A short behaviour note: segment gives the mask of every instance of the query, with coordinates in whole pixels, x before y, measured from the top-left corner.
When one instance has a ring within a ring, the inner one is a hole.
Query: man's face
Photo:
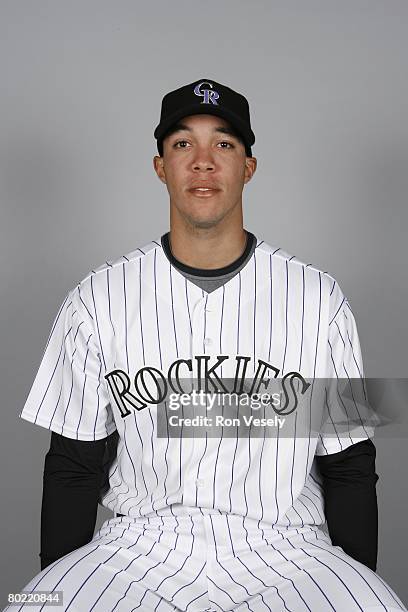
[[[223,119],[212,115],[203,114],[185,117],[178,123],[179,129],[166,137],[163,142],[163,157],[155,156],[154,167],[160,179],[166,184],[170,197],[172,222],[185,221],[196,228],[209,228],[216,225],[229,215],[241,212],[243,185],[249,181],[256,169],[256,159],[246,157],[245,147],[231,131],[229,123]]]

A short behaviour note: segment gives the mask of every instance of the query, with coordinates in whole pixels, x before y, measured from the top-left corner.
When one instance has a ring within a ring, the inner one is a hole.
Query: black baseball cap
[[[255,141],[255,136],[251,128],[248,102],[246,98],[232,89],[213,80],[203,78],[181,87],[166,94],[162,101],[160,120],[153,134],[157,141],[157,146],[160,154],[161,144],[168,130],[183,117],[198,114],[212,114],[220,117],[228,121],[241,137],[245,145],[247,156],[252,157],[251,147]]]

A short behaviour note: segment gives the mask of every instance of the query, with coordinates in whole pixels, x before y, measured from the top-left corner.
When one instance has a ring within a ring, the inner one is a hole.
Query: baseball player
[[[377,524],[374,426],[360,417],[356,395],[339,393],[338,380],[355,381],[364,389],[361,353],[355,321],[348,301],[334,277],[251,234],[243,225],[242,191],[257,169],[248,103],[244,96],[210,79],[201,79],[168,93],[162,100],[160,121],[154,132],[159,154],[152,160],[158,177],[166,186],[170,199],[170,232],[94,270],[68,292],[55,319],[36,378],[20,417],[52,431],[44,472],[40,572],[21,590],[32,596],[29,609],[40,610],[47,607],[74,612],[187,611],[249,611],[335,612],[407,610],[394,592],[376,572]],[[277,405],[268,402],[256,413],[239,403],[229,411],[218,436],[208,406],[210,391],[230,391],[228,380],[241,391],[250,385],[253,397],[273,382],[280,384]],[[173,406],[173,400],[193,396],[186,383],[199,384],[200,400],[191,412],[188,405]],[[93,534],[98,501],[115,514]],[[6,610],[22,610],[29,603],[12,600]],[[205,420],[192,425],[202,406]],[[54,600],[34,599],[46,590]],[[299,408],[288,406],[295,396],[300,400]]]

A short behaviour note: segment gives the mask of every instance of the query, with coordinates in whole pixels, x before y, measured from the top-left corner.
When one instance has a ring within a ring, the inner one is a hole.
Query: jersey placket
[[[203,459],[208,457],[215,440],[202,428],[193,428],[191,442],[191,454],[188,463],[184,483],[183,504],[201,507],[207,506],[211,499],[213,483],[213,476],[203,470]],[[197,363],[196,356],[207,355],[211,357],[211,364],[219,353],[216,340],[219,330],[216,302],[217,290],[209,294],[204,293],[201,299],[197,301],[192,312],[191,357],[193,361],[193,378],[197,389]],[[192,416],[198,413],[210,415],[201,405],[198,412],[194,408],[191,412]]]

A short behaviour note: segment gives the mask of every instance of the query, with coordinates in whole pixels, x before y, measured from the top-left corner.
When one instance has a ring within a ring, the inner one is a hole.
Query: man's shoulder
[[[105,262],[93,268],[82,278],[78,284],[79,286],[91,283],[106,282],[106,277],[104,281],[101,279],[107,275],[123,274],[123,269],[136,265],[145,257],[154,253],[157,248],[162,248],[161,245],[160,238],[156,238],[141,246],[129,252],[111,259],[106,260]]]
[[[269,244],[263,240],[257,240],[256,252],[271,260],[272,265],[276,262],[283,264],[288,268],[288,271],[298,269],[312,275],[326,279],[325,282],[332,286],[337,281],[330,273],[298,256],[289,252],[283,248],[278,246]]]
[[[330,320],[334,318],[344,304],[349,306],[348,301],[335,277],[330,273],[317,266],[302,259],[277,246],[273,246],[262,240],[257,240],[256,253],[270,260],[270,273],[273,280],[275,274],[280,276],[281,282],[286,283],[288,287],[296,287],[300,294],[307,292],[308,297],[315,299],[317,303],[325,302],[329,304],[329,312]]]

